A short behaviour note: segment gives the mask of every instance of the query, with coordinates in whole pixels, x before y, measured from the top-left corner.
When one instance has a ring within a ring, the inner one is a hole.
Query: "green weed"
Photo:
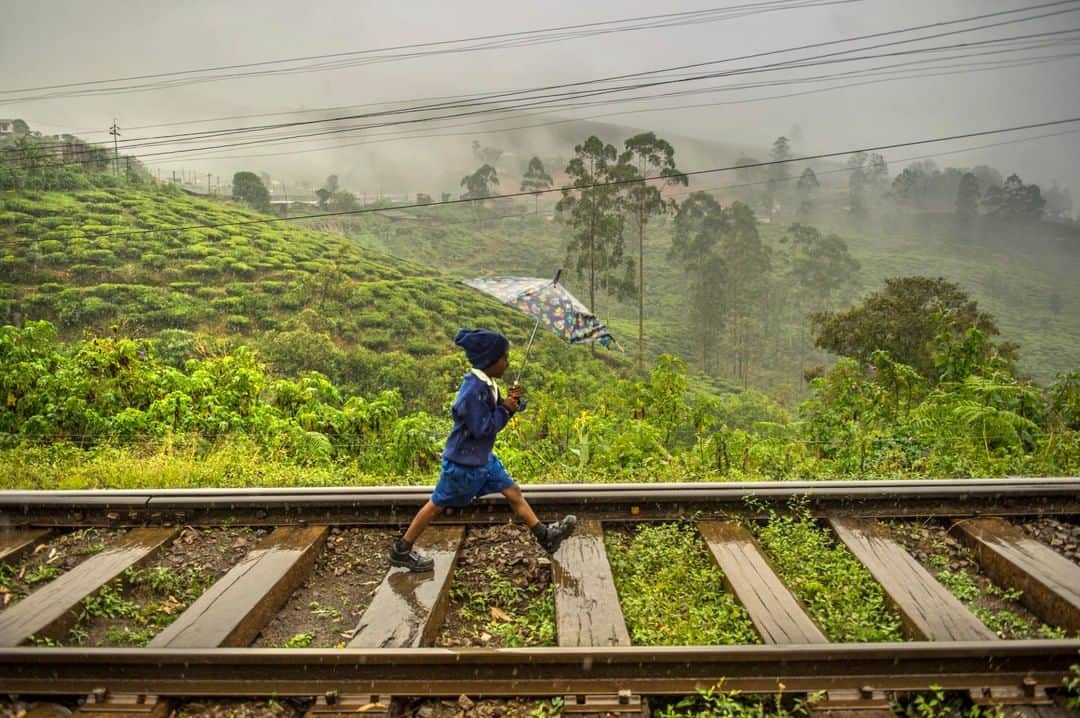
[[[961,570],[956,571],[944,570],[937,574],[937,580],[949,590],[952,594],[965,603],[974,602],[982,593],[975,579],[968,573]]]
[[[62,647],[64,644],[57,640],[47,637],[30,636],[27,642],[31,645],[39,647]]]
[[[106,618],[111,619],[134,616],[138,611],[138,606],[124,599],[121,593],[123,583],[119,580],[115,580],[103,586],[94,594],[82,600],[82,616],[89,618]]]
[[[45,564],[41,564],[31,571],[26,576],[26,582],[31,585],[54,578],[62,572],[60,568]]]
[[[556,697],[546,701],[541,702],[531,713],[532,718],[557,718],[562,715],[565,705],[564,699],[560,697]]]
[[[970,608],[979,620],[997,635],[1005,639],[1025,638],[1037,636],[1045,638],[1065,638],[1065,633],[1062,629],[1049,626],[1040,622],[1033,624],[1008,608],[993,609],[976,604],[984,593],[973,576],[962,570],[953,571],[943,570],[936,575],[937,580],[958,599]],[[998,597],[1005,601],[1015,602],[1021,598],[1023,591],[1018,589],[1003,589],[990,582],[985,590],[986,594]]]
[[[484,632],[498,637],[506,647],[542,646],[555,644],[554,588],[549,586],[541,592],[530,586],[515,586],[509,578],[494,568],[485,571],[485,589],[481,591],[472,591],[462,586],[451,588],[451,599],[462,604],[460,614],[463,620],[478,627],[474,631],[474,637]]]
[[[808,706],[820,697],[815,694],[804,700],[796,700],[789,706],[784,703],[780,691],[772,696],[754,695],[745,695],[736,690],[724,691],[721,684],[708,689],[703,689],[693,696],[688,696],[673,704],[669,704],[655,714],[660,718],[803,718],[808,715]]]
[[[133,628],[126,626],[120,627],[110,627],[106,630],[105,639],[105,645],[130,646],[145,647],[156,634],[156,629],[151,627]]]
[[[336,623],[342,621],[342,615],[340,610],[334,607],[321,606],[318,602],[313,601],[309,604],[309,608],[314,616],[321,619],[329,618]]]
[[[1063,684],[1067,693],[1067,705],[1070,710],[1080,710],[1080,664],[1072,664],[1070,668],[1069,674],[1063,678]]]
[[[4,592],[8,592],[14,585],[17,574],[17,570],[15,566],[4,562],[0,562],[0,589],[4,589]]]
[[[642,525],[631,538],[612,531],[605,534],[606,547],[623,611],[633,643],[639,645],[709,645],[759,643],[744,609],[728,594],[723,591],[723,575],[708,556],[708,551],[694,526],[689,524]]]
[[[1006,713],[1000,705],[983,706],[971,703],[958,693],[945,692],[940,686],[932,685],[929,690],[915,694],[898,707],[894,707],[894,713],[912,718],[1005,718]]]
[[[797,511],[791,515],[771,514],[767,524],[755,527],[754,532],[774,563],[781,577],[807,607],[810,614],[830,639],[839,642],[903,641],[899,616],[887,606],[883,591],[869,573],[845,547],[834,542],[829,531],[819,527],[806,511]]]
[[[143,646],[163,628],[171,624],[205,589],[209,580],[200,567],[185,567],[178,570],[160,566],[145,569],[133,567],[127,569],[121,578],[115,579],[84,600],[79,618],[67,638],[81,644],[88,636],[90,627],[97,621],[123,621],[125,625],[107,626],[104,640],[109,645]],[[141,589],[149,592],[137,602],[125,596]]]
[[[315,637],[315,632],[308,632],[306,633],[298,633],[289,638],[283,645],[284,648],[309,648]]]

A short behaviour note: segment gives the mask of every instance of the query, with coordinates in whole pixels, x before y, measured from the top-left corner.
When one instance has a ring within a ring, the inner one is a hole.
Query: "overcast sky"
[[[211,2],[0,0],[0,90],[4,90],[459,38],[653,14],[731,6],[736,2],[569,2],[368,2],[361,0]],[[526,87],[699,62],[1036,4],[985,0],[864,0],[852,3],[788,10],[697,25],[615,34],[530,47],[496,49],[307,74],[253,78],[138,93],[0,104],[0,117],[20,117],[46,132],[104,130],[116,116],[122,128],[176,121]],[[801,153],[828,151],[1080,116],[1080,59],[1076,57],[1043,64],[947,77],[911,79],[751,103],[612,117],[610,121],[720,142],[764,147],[797,124],[802,130]],[[1047,186],[1054,180],[1072,187],[1075,200],[1080,200],[1080,133],[940,158],[939,164],[963,166],[987,163]],[[167,171],[178,168],[226,173],[240,165],[320,176],[341,161],[341,154],[322,152],[258,160],[163,160],[147,164]],[[393,143],[393,153],[431,160],[455,155],[469,146],[468,136]],[[972,33],[963,39],[982,39],[1080,27],[1080,11],[1041,20]],[[757,89],[656,103],[668,105],[760,97],[794,91]],[[1074,43],[1025,52],[1029,57],[1080,50]],[[128,137],[185,130],[170,127],[162,130],[123,130]],[[682,169],[700,169],[703,158],[680,156]],[[966,143],[981,144],[1022,137],[1010,134]],[[931,152],[922,149],[893,152],[895,158]],[[374,162],[370,147],[361,157]],[[1080,128],[1080,124],[1041,133]]]

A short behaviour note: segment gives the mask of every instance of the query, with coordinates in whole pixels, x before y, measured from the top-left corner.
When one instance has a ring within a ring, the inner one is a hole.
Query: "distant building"
[[[0,137],[8,137],[25,135],[29,133],[29,128],[26,122],[20,119],[0,119]]]

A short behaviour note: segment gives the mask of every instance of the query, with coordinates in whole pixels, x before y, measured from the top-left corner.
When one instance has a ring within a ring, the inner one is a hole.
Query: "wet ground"
[[[44,543],[38,545],[30,555],[15,563],[0,563],[0,608],[5,608],[16,603],[24,597],[46,585],[61,574],[74,568],[92,556],[102,551],[106,546],[124,535],[125,531],[88,528],[55,536]]]
[[[494,647],[555,645],[551,560],[522,523],[468,529],[450,589],[450,600],[445,619],[435,641],[436,646],[481,646]]]
[[[548,718],[559,714],[550,701],[523,699],[474,699],[463,695],[454,700],[419,699],[405,702],[400,718]],[[555,707],[562,703],[556,702]]]
[[[306,703],[302,704],[287,700],[280,701],[272,700],[267,701],[249,700],[216,700],[212,701],[195,701],[182,704],[170,713],[170,718],[298,718],[304,714]]]
[[[389,569],[388,551],[398,532],[389,530],[360,528],[333,528],[328,535],[311,575],[261,633],[254,643],[254,647],[284,647],[291,641],[312,647],[335,647],[348,642],[372,596]]]
[[[1060,520],[1053,518],[1042,518],[1020,524],[1027,534],[1035,538],[1076,563],[1080,564],[1080,524]]]
[[[141,646],[174,620],[211,585],[224,574],[261,540],[267,530],[240,527],[199,529],[188,526],[150,563],[125,575],[126,581],[117,581],[124,599],[136,608],[134,615],[123,615],[114,617],[88,616],[80,620],[64,643],[94,646]]]

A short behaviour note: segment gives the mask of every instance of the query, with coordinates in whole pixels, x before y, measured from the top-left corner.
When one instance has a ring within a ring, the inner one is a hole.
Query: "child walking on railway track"
[[[472,368],[465,376],[452,407],[453,426],[443,453],[440,476],[431,497],[415,516],[404,535],[395,541],[390,551],[390,564],[418,572],[431,571],[434,565],[433,560],[417,552],[412,546],[433,519],[445,508],[466,506],[479,496],[499,492],[506,498],[514,512],[528,526],[539,543],[549,553],[554,553],[562,541],[573,532],[576,522],[575,515],[568,515],[553,524],[541,523],[493,451],[496,436],[518,409],[522,394],[521,386],[513,386],[503,398],[494,380],[502,377],[509,365],[509,342],[502,334],[482,329],[459,329],[453,341],[464,350]]]

